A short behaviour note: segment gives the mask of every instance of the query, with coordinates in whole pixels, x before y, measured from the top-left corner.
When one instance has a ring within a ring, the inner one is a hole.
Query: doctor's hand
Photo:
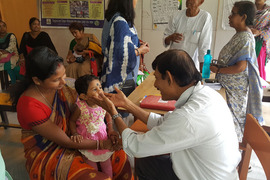
[[[106,97],[110,99],[116,107],[125,107],[126,104],[127,106],[128,99],[123,92],[116,87],[115,88],[116,94],[108,93],[104,93]]]
[[[98,96],[94,96],[89,98],[89,100],[90,100],[96,104],[100,106],[108,112],[111,116],[116,114],[118,113],[116,109],[116,108],[111,100],[104,95],[103,91],[101,91]]]

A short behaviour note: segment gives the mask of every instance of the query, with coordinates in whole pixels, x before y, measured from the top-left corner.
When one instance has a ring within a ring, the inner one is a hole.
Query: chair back
[[[248,171],[248,169],[251,153],[251,148],[255,152],[259,160],[260,161],[266,175],[267,179],[270,179],[270,138],[266,131],[262,128],[258,122],[251,114],[247,114],[245,127],[243,139],[242,143],[240,145],[240,150],[242,145],[243,148],[242,159],[239,165],[238,173],[239,173],[240,180],[245,179],[246,179]]]

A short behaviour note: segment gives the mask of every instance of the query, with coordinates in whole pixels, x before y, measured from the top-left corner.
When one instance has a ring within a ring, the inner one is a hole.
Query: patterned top
[[[107,138],[106,124],[104,123],[104,119],[106,112],[105,110],[98,106],[97,108],[93,108],[89,107],[85,101],[78,100],[76,103],[78,107],[81,111],[81,114],[77,121],[76,120],[77,130],[78,134],[82,135],[84,139],[99,140],[106,140]],[[113,153],[108,150],[80,150],[80,152],[90,160],[95,162],[104,161],[108,159],[112,154]]]
[[[264,41],[266,41],[267,55],[268,58],[270,58],[270,6],[268,6],[265,4],[263,9],[261,10],[257,10],[254,22],[254,28],[255,28],[262,31],[261,38],[263,38]]]
[[[138,61],[139,63],[139,56],[136,56],[135,49],[139,47],[139,41],[135,27],[130,25],[123,17],[116,13],[108,23],[107,19],[104,24],[102,35],[102,51],[104,55],[104,62],[102,70],[101,80],[102,86],[105,92],[114,92],[114,86],[119,87],[126,80],[133,78],[131,74],[133,73],[135,78],[137,78],[138,70],[139,66]]]

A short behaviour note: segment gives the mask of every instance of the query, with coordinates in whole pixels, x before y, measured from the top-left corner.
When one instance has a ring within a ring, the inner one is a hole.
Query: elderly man
[[[211,49],[212,31],[212,20],[211,15],[207,12],[198,8],[205,0],[186,0],[186,7],[188,8],[177,12],[173,15],[169,21],[168,25],[164,32],[163,43],[165,47],[170,46],[170,49],[182,49],[186,51],[193,59],[198,70],[202,71],[203,64],[204,60],[204,56],[207,52],[208,49]]]
[[[120,90],[116,89],[117,94],[106,94],[100,93],[100,97],[92,99],[97,103],[108,111],[112,116],[113,120],[122,136],[123,148],[128,155],[137,157],[135,170],[140,179],[226,179],[238,179],[237,166],[240,160],[240,153],[238,149],[238,142],[234,127],[232,116],[228,107],[222,96],[214,90],[201,84],[201,76],[196,68],[192,59],[185,51],[179,50],[168,50],[159,55],[152,64],[155,74],[155,87],[160,90],[161,94],[163,100],[176,100],[175,110],[167,113],[164,117],[157,114],[147,112],[137,106],[124,96]],[[127,127],[118,113],[114,105],[123,107],[133,114],[145,123],[150,130],[144,134],[140,134],[128,128]]]

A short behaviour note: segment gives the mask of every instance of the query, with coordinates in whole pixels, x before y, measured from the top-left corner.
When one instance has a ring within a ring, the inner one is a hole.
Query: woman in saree
[[[95,68],[94,72],[95,71],[97,71],[99,75],[101,71],[102,61],[103,56],[102,58],[101,46],[97,38],[94,34],[88,34],[84,33],[84,27],[81,23],[75,22],[74,22],[69,25],[69,29],[74,38],[70,43],[68,54],[66,59],[69,64],[66,69],[67,76],[76,79],[81,76],[88,74],[93,74],[93,69]],[[77,44],[81,43],[86,40],[85,39],[88,41],[88,46],[85,50],[78,54],[77,53],[74,48]],[[81,56],[85,57],[83,61],[78,61],[76,57]],[[91,63],[91,60],[94,60],[95,63]],[[96,67],[93,65],[96,64]]]
[[[267,6],[266,1],[267,0],[255,0],[255,4],[257,9],[253,28],[251,28],[252,31],[255,37],[256,43],[256,52],[259,69],[260,75],[266,81],[266,77],[265,66],[267,62],[267,59],[270,59],[270,6]]]
[[[255,41],[252,33],[248,26],[252,25],[255,14],[255,5],[249,1],[241,1],[235,3],[230,15],[229,20],[230,26],[236,30],[236,34],[231,39],[223,48],[220,52],[218,59],[218,66],[210,66],[211,71],[217,73],[217,79],[225,89],[227,101],[229,107],[232,113],[236,130],[238,137],[238,139],[241,143],[245,124],[246,114],[251,113],[261,123],[263,122],[261,105],[262,101],[262,89],[260,81],[256,58],[255,45]]]
[[[17,81],[15,80],[20,80],[24,77],[23,76],[19,74],[20,68],[17,64],[17,63],[19,59],[19,52],[16,36],[12,33],[8,33],[7,30],[7,26],[5,22],[1,20],[0,21],[0,71],[5,70],[6,70],[10,77],[12,85],[13,84]]]
[[[108,176],[96,170],[84,162],[82,156],[77,149],[111,149],[120,147],[117,143],[113,144],[110,140],[99,141],[89,140],[84,140],[80,143],[73,142],[70,138],[70,132],[68,124],[69,120],[77,95],[74,90],[65,85],[65,69],[63,63],[63,59],[57,55],[53,51],[46,47],[39,47],[33,49],[30,53],[26,61],[26,75],[24,80],[14,85],[11,90],[11,97],[13,101],[17,106],[17,114],[18,120],[22,128],[22,135],[21,140],[24,146],[26,162],[26,168],[29,174],[30,179],[55,179],[59,180],[66,179],[110,179]],[[132,175],[130,166],[127,160],[127,157],[123,151],[116,151],[112,157],[112,163],[114,179],[124,179],[123,175],[128,179],[132,179]]]

